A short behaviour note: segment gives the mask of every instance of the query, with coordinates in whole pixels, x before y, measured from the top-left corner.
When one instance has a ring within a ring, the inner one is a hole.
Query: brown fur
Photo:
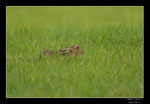
[[[62,48],[63,49],[59,49],[59,51],[54,51],[47,49],[43,50],[42,53],[43,54],[46,56],[50,57],[51,59],[54,55],[57,56],[59,55],[64,56],[75,56],[75,57],[80,54],[84,54],[85,51],[79,46],[77,45],[71,45],[73,46]],[[35,57],[37,58],[35,59],[38,59],[39,55]]]

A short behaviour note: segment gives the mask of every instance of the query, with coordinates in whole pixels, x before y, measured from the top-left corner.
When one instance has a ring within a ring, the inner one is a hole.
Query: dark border
[[[30,0],[30,2],[27,1],[29,0],[6,0],[4,3],[8,6],[16,5],[23,6],[29,5],[32,6],[92,6],[90,5],[95,6],[117,6],[115,5],[124,6],[143,6],[144,2],[144,0]]]
[[[97,2],[93,2],[93,0],[89,1],[85,0],[76,1],[78,0],[73,1],[69,0],[71,1],[62,0],[64,1],[52,0],[45,0],[41,1],[35,0],[30,0],[30,2],[27,1],[29,0],[8,0],[4,1],[0,0],[3,2],[0,2],[0,23],[1,27],[0,32],[2,32],[0,36],[2,36],[2,38],[0,38],[3,45],[2,50],[2,56],[3,61],[1,61],[2,66],[3,70],[1,68],[0,71],[0,78],[1,82],[0,87],[0,103],[7,103],[9,104],[16,103],[20,104],[25,103],[44,103],[49,101],[52,103],[91,103],[102,103],[113,104],[111,103],[120,104],[131,104],[129,103],[139,104],[144,103],[143,98],[6,98],[6,69],[5,71],[6,67],[6,6],[144,6],[144,1],[142,0],[102,0],[98,0]]]
[[[1,35],[0,39],[2,39],[0,41],[2,45],[1,47],[3,51],[1,51],[1,55],[2,55],[0,59],[2,59],[1,63],[0,76],[0,93],[1,91],[0,96],[0,104],[2,99],[3,100],[4,100],[6,95],[5,96],[6,85],[5,87],[6,81],[6,76],[5,78],[6,72],[5,68],[6,70],[6,40],[5,42],[6,38],[6,34],[5,36],[6,32],[6,10],[4,5],[1,6],[0,4],[0,14],[1,12],[0,16],[1,14],[0,19],[0,28],[1,26],[0,33],[1,31],[0,35],[1,33],[0,37]]]
[[[139,98],[26,98],[28,99],[24,98],[7,98],[5,101],[5,103],[21,103],[19,104],[25,103],[25,104],[29,102],[33,103],[37,102],[35,103],[40,103],[42,104],[50,101],[52,103],[70,103],[70,104],[74,103],[78,103],[87,104],[87,103],[96,104],[102,103],[102,104],[106,103],[107,104],[115,104],[113,103],[118,104],[142,104],[144,103],[143,99]]]

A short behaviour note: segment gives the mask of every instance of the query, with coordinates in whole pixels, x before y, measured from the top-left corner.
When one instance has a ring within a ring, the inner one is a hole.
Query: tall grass
[[[7,93],[7,97],[143,97],[143,7],[7,7],[7,57]],[[85,54],[80,56],[75,59],[65,59],[58,57],[54,59],[50,59],[46,57],[42,57],[42,59],[37,61],[32,61],[33,58],[42,50],[47,48],[55,51],[64,47],[73,45],[74,44],[80,45],[85,50]]]

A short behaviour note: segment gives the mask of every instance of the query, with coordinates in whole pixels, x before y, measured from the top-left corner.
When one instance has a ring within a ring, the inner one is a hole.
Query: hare
[[[63,48],[58,50],[59,51],[53,51],[48,49],[44,49],[42,52],[42,54],[49,57],[49,58],[53,58],[55,56],[59,56],[57,55],[64,56],[74,56],[75,57],[80,54],[84,54],[85,52],[80,46],[76,45],[71,45],[73,46]],[[37,55],[36,58],[37,60],[39,57],[39,55]]]

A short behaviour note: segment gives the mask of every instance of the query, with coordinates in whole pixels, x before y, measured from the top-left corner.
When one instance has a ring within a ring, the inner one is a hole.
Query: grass
[[[7,97],[143,97],[143,33],[143,7],[7,7],[7,40],[6,47],[7,51],[6,55],[7,69]],[[40,51],[47,48],[53,50],[57,50],[64,47],[73,45],[74,44],[81,46],[85,50],[85,54],[80,56],[76,59],[63,59],[59,57],[55,59],[42,58],[42,60],[34,61],[36,62],[31,61]]]

